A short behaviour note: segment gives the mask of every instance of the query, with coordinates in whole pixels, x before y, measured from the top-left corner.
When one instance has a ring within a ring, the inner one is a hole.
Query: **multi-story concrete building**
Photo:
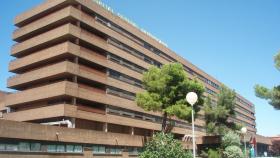
[[[131,153],[135,153],[143,144],[143,137],[150,137],[152,133],[161,129],[161,113],[146,112],[135,104],[135,94],[144,90],[141,83],[142,73],[152,66],[159,66],[172,62],[179,62],[183,65],[190,79],[197,78],[203,83],[206,89],[205,96],[210,95],[215,103],[221,83],[197,67],[170,50],[165,44],[148,33],[136,27],[136,25],[121,16],[114,13],[103,4],[97,1],[87,0],[47,0],[42,4],[16,17],[14,23],[18,27],[13,34],[13,40],[17,42],[11,49],[11,55],[16,59],[10,62],[9,71],[16,74],[8,79],[8,87],[18,92],[7,95],[2,109],[4,119],[16,121],[52,125],[68,126],[78,131],[72,133],[73,139],[69,138],[73,129],[68,134],[64,141],[79,144],[70,146],[72,151],[82,151],[82,145],[93,146],[93,154],[120,154],[122,148],[126,148]],[[250,134],[255,136],[256,128],[254,106],[251,102],[237,94],[236,103],[236,117],[230,119],[247,127]],[[186,134],[191,134],[191,124],[185,121],[173,118],[175,125],[172,131],[179,140]],[[204,127],[205,123],[203,112],[201,112],[195,122],[196,136],[206,136]],[[44,149],[40,148],[41,151],[67,152],[68,146],[55,143],[44,143],[48,145]],[[55,139],[46,137],[40,139],[37,132],[33,132],[29,137],[17,136],[22,139],[31,139],[34,147],[39,150],[38,140],[49,141]],[[23,124],[27,128],[44,128],[38,125]],[[51,129],[52,133],[56,130],[61,130],[57,127],[45,127]],[[96,134],[100,135],[100,139],[92,135]],[[86,137],[78,141],[78,137]],[[33,134],[37,142],[32,139]],[[29,143],[23,142],[23,146]],[[89,129],[92,133],[88,133]]]

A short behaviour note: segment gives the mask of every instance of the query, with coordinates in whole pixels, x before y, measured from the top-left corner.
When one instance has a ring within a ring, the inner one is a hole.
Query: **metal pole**
[[[195,158],[196,157],[195,148],[195,140],[194,127],[194,111],[192,107],[192,130],[193,144],[193,157]]]
[[[244,136],[244,142],[245,154],[245,158],[247,158],[246,149],[246,144],[245,137],[245,133]]]

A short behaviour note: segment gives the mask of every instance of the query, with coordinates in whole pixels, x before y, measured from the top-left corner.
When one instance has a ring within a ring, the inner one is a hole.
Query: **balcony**
[[[29,23],[31,22],[29,21],[33,21],[39,18],[40,17],[44,16],[48,14],[55,9],[60,8],[58,7],[62,7],[67,4],[70,3],[65,0],[61,0],[59,1],[46,1],[39,6],[37,7],[35,7],[17,16],[16,17],[14,21],[15,25],[20,27]]]
[[[23,42],[19,43],[18,43],[11,48],[11,55],[14,56],[22,56],[28,54],[30,54],[30,52],[34,52],[45,48],[49,45],[47,44],[54,44],[59,42],[70,38],[72,33],[72,35],[80,36],[78,35],[80,34],[79,30],[75,30],[74,25],[70,24],[67,24],[63,25],[50,31],[48,31],[44,33],[29,39]]]
[[[78,54],[79,52],[79,46],[76,45],[69,42],[65,42],[45,49],[39,51],[21,58],[18,58],[10,62],[9,67],[9,71],[14,72],[20,72],[23,70],[25,71],[33,67],[39,66],[42,65],[46,65],[46,64],[59,58],[64,58],[70,55],[72,55],[73,56]]]
[[[59,104],[57,105],[51,105],[43,107],[30,109],[16,112],[10,113],[6,113],[2,116],[4,116],[4,119],[16,121],[28,121],[44,119],[51,118],[66,116],[71,112],[69,111],[75,111],[76,107],[76,106],[65,104]]]
[[[0,120],[0,129],[1,137],[8,138],[14,138],[31,140],[52,141],[57,141],[57,133],[59,133],[59,142],[70,142],[90,144],[97,144],[116,145],[117,140],[117,145],[122,146],[129,146],[142,147],[144,142],[144,137],[140,136],[134,136],[126,134],[111,133],[107,133],[100,131],[89,130],[79,129],[72,129],[63,127],[59,127],[27,123],[11,121],[4,120]]]
[[[54,98],[64,96],[68,93],[72,94],[74,93],[75,95],[75,90],[73,86],[69,82],[63,81],[61,82],[55,83],[40,87],[34,88],[8,95],[5,101],[6,106],[13,106],[23,104],[27,104],[31,102],[45,100]]]
[[[54,12],[46,16],[41,18],[15,30],[13,34],[13,39],[20,42],[29,38],[37,35],[45,31],[45,30],[49,30],[62,24],[70,21],[70,19],[77,18],[80,16],[74,13],[72,8],[74,8],[70,6]]]
[[[8,79],[8,87],[11,88],[19,88],[25,85],[31,86],[30,84],[37,82],[37,83],[43,80],[47,81],[48,80],[52,78],[57,78],[57,77],[65,75],[65,73],[73,73],[78,70],[77,66],[74,65],[69,62],[65,61],[63,62],[62,62],[50,65],[40,68],[38,68],[32,71],[24,73],[25,74],[16,75]]]

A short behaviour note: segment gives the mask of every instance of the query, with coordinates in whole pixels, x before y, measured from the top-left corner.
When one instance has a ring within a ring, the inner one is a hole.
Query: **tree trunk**
[[[167,119],[167,113],[165,112],[164,111],[162,123],[162,127],[161,131],[164,133],[166,133]]]

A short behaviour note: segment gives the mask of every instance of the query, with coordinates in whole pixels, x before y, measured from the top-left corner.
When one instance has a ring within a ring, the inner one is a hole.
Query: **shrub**
[[[165,134],[161,132],[161,133],[154,134],[156,135],[152,138],[152,140],[147,143],[144,148],[144,151],[140,153],[139,158],[192,158],[192,154],[191,153],[184,150],[180,142],[179,141],[174,139],[172,134]]]
[[[220,158],[220,155],[218,151],[216,150],[212,150],[211,148],[208,152],[208,158]]]
[[[239,135],[238,135],[235,133],[231,131],[230,130],[227,134],[222,137],[222,144],[221,144],[224,149],[227,147],[232,146],[238,146],[236,147],[240,146],[240,139]]]
[[[244,158],[244,156],[240,148],[240,147],[233,145],[234,146],[230,146],[226,147],[223,153],[224,158]]]

